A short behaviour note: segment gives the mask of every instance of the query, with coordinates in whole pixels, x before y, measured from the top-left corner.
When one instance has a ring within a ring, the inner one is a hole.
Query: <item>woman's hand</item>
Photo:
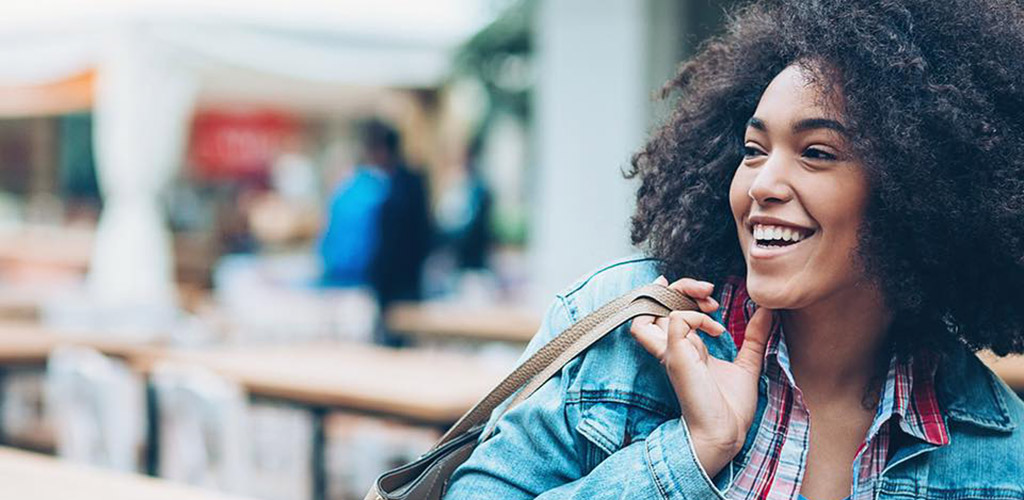
[[[739,452],[753,419],[757,401],[757,387],[772,317],[771,310],[759,307],[747,327],[744,341],[734,362],[728,362],[711,356],[696,330],[717,336],[726,331],[724,327],[706,314],[715,310],[720,306],[711,296],[713,284],[684,278],[669,285],[663,276],[654,282],[670,287],[695,299],[701,311],[673,311],[666,319],[647,316],[637,317],[632,323],[630,332],[644,348],[662,362],[674,388],[699,461],[709,476],[713,477]]]

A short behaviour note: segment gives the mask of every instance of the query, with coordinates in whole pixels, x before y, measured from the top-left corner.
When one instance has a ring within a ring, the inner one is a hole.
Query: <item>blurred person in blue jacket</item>
[[[328,286],[355,286],[368,285],[374,290],[382,315],[395,301],[413,301],[421,299],[421,278],[423,263],[429,251],[432,232],[428,208],[426,183],[422,175],[409,169],[400,154],[400,136],[392,127],[378,121],[372,121],[364,126],[363,139],[365,160],[333,194],[329,206],[328,224],[318,247],[324,264],[323,283]],[[378,328],[374,341],[389,345],[398,345],[401,341],[383,328]]]
[[[378,244],[380,211],[389,191],[389,181],[386,175],[375,168],[361,164],[335,190],[330,199],[327,227],[319,243],[319,251],[324,265],[323,284],[327,286],[344,287],[370,285],[370,269]]]

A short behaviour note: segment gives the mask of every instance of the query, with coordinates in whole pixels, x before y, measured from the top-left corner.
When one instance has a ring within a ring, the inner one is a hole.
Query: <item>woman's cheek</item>
[[[741,164],[737,167],[730,185],[729,197],[730,205],[738,231],[742,227],[744,218],[749,212],[751,200],[748,194],[752,178],[752,172]]]

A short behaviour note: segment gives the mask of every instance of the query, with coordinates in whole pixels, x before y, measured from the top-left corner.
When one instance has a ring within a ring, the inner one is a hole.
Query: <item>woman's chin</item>
[[[770,283],[760,283],[756,280],[747,282],[747,292],[751,300],[760,307],[766,307],[772,309],[792,309],[797,301],[791,288],[782,284],[775,285]]]

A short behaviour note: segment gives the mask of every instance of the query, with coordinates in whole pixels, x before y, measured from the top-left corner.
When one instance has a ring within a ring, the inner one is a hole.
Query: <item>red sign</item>
[[[265,110],[249,112],[202,111],[197,113],[193,120],[189,150],[190,163],[203,177],[211,179],[241,179],[264,178],[268,175],[270,166],[279,154],[286,140],[298,133],[298,120],[292,116],[281,112]]]

